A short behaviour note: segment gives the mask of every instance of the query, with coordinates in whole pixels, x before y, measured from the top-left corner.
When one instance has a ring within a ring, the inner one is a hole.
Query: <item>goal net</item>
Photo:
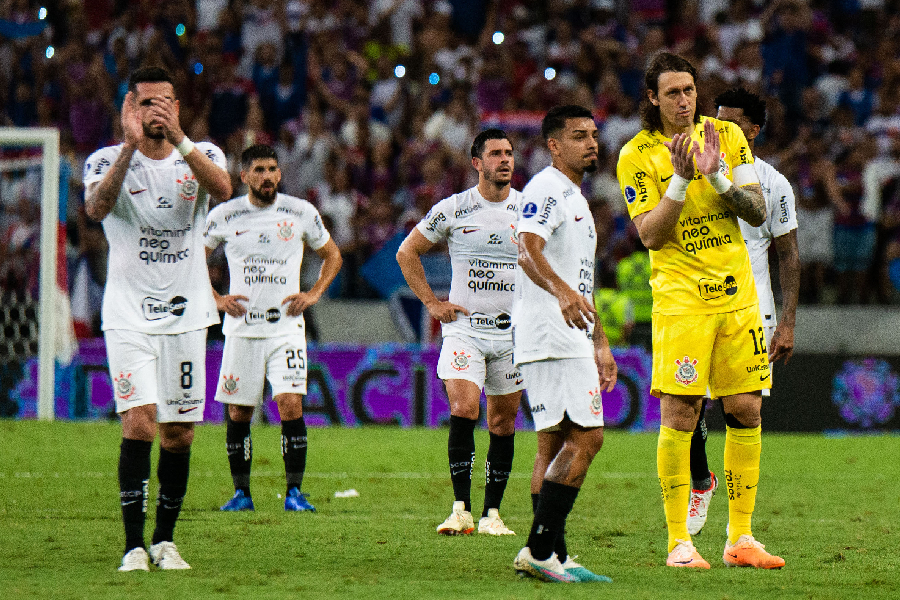
[[[54,419],[55,366],[57,362],[68,363],[76,350],[64,270],[58,270],[65,241],[64,216],[60,211],[59,176],[59,131],[53,128],[0,128],[0,217],[2,221],[0,249],[0,376],[3,380],[0,401],[8,406],[17,376],[29,378],[29,363],[37,359],[37,418],[47,420]]]

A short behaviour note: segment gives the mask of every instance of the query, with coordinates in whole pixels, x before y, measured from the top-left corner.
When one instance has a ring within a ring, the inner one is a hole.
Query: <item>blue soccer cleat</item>
[[[243,490],[236,490],[234,496],[224,505],[220,507],[220,511],[254,511],[254,506],[252,498],[249,494],[245,494]]]
[[[309,503],[307,499],[308,495],[300,492],[299,488],[293,487],[288,491],[284,507],[285,511],[293,511],[297,512],[302,511],[306,511],[315,512],[316,510],[314,506]]]
[[[571,576],[578,582],[588,583],[591,582],[601,582],[612,583],[612,579],[606,576],[594,573],[584,567],[578,563],[574,561],[574,557],[569,556],[562,566],[565,573]]]

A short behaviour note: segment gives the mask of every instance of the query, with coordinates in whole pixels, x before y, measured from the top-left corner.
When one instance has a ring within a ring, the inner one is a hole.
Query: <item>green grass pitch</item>
[[[534,432],[518,432],[515,468],[500,513],[518,536],[498,538],[475,535],[457,538],[438,537],[434,529],[449,513],[452,497],[446,460],[446,430],[379,428],[310,430],[308,470],[304,486],[318,514],[283,513],[284,480],[278,427],[254,426],[254,513],[224,514],[217,510],[232,494],[221,426],[198,426],[192,458],[190,485],[175,540],[192,571],[117,573],[123,542],[118,502],[116,469],[120,431],[116,423],[51,423],[0,421],[0,595],[4,598],[176,599],[235,598],[473,599],[566,598],[728,599],[787,598],[900,598],[900,492],[897,436],[830,438],[815,436],[764,434],[762,474],[753,529],[756,537],[788,562],[782,571],[729,570],[721,562],[728,505],[724,488],[714,497],[707,526],[694,543],[714,567],[705,573],[665,568],[666,533],[655,468],[656,435],[609,431],[568,522],[568,547],[586,567],[614,578],[614,584],[547,584],[516,578],[511,561],[526,539],[532,516],[528,480],[535,447]],[[481,512],[487,433],[478,431],[472,512]],[[710,435],[710,466],[720,472],[724,435]],[[359,498],[334,498],[335,491],[357,488]],[[156,448],[150,498],[155,498]],[[148,539],[153,525],[152,502],[146,531]]]

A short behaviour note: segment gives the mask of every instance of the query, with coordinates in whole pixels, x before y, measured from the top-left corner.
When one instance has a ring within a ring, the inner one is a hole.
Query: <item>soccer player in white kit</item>
[[[102,224],[109,243],[109,266],[102,307],[102,321],[117,410],[121,417],[123,437],[118,468],[121,506],[126,539],[121,571],[149,570],[143,536],[150,471],[150,451],[158,429],[160,434],[159,483],[155,528],[148,557],[161,569],[189,569],[171,540],[186,490],[195,422],[202,421],[205,402],[206,327],[219,321],[203,252],[202,233],[211,198],[222,201],[232,194],[224,153],[211,143],[194,143],[184,135],[179,123],[179,108],[170,74],[158,67],[144,67],[132,73],[120,116],[125,143],[100,149],[87,158],[84,173],[86,215]]]
[[[518,221],[519,251],[513,318],[515,361],[523,374],[539,442],[532,480],[534,518],[528,540],[513,562],[517,573],[550,581],[569,582],[612,581],[581,566],[570,557],[564,541],[565,524],[592,460],[603,444],[603,412],[601,392],[613,390],[617,380],[617,368],[600,321],[596,317],[593,301],[595,261],[597,238],[592,214],[580,188],[584,173],[597,170],[597,129],[590,110],[580,106],[569,105],[552,108],[543,119],[542,133],[552,158],[552,164],[535,175],[525,188]]]
[[[207,217],[205,239],[208,254],[224,243],[230,278],[229,294],[223,296],[213,291],[218,309],[226,313],[223,330],[226,338],[215,400],[227,405],[226,446],[235,494],[220,510],[227,511],[254,510],[250,487],[252,452],[250,424],[254,408],[263,401],[265,378],[269,381],[281,417],[282,449],[287,485],[284,507],[285,511],[316,511],[301,490],[307,455],[307,432],[302,409],[302,400],[307,391],[307,358],[303,311],[317,302],[341,269],[342,259],[337,246],[328,233],[316,208],[305,200],[276,192],[281,176],[276,151],[267,145],[255,145],[246,149],[241,156],[241,179],[248,187],[248,194],[231,200],[215,208]],[[300,274],[304,250],[308,246],[324,260],[318,278],[309,292],[300,291]]]
[[[759,352],[767,352],[771,363],[783,358],[786,364],[793,352],[796,311],[799,297],[800,265],[797,237],[797,224],[794,194],[790,184],[784,176],[762,159],[755,157],[755,166],[767,207],[767,220],[759,227],[753,227],[741,219],[739,223],[749,254],[759,302],[767,348],[759,348]],[[708,506],[718,486],[717,478],[709,469],[705,448],[707,433],[704,415],[707,404],[705,399],[701,408],[699,421],[691,441],[691,473],[692,487],[687,520],[688,532],[692,535],[699,533],[707,521]],[[719,95],[715,100],[718,110],[717,119],[734,123],[743,131],[752,153],[755,141],[765,123],[766,107],[764,100],[743,88],[733,88]],[[773,241],[777,249],[782,297],[781,319],[777,320],[768,262],[768,250]],[[762,397],[770,397],[770,389],[762,389]]]
[[[490,439],[485,468],[485,501],[477,532],[494,535],[515,535],[499,517],[499,507],[513,466],[515,421],[523,387],[522,377],[512,361],[511,312],[518,251],[515,225],[521,193],[510,187],[514,166],[513,148],[506,134],[499,129],[488,129],[477,135],[471,147],[472,165],[480,175],[477,186],[439,201],[410,233],[398,249],[397,260],[409,286],[433,317],[442,323],[443,342],[436,373],[444,382],[451,408],[448,456],[455,501],[450,516],[436,528],[439,533],[446,535],[470,534],[474,530],[470,494],[475,449],[474,430],[478,422],[482,388],[487,397],[487,417]],[[420,256],[443,240],[448,241],[452,270],[451,288],[448,302],[438,300],[426,279]]]

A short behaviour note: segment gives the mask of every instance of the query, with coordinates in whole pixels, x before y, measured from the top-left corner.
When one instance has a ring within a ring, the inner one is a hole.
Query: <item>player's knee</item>
[[[162,447],[171,452],[184,452],[190,449],[194,438],[194,428],[189,424],[174,424],[170,423],[161,425],[160,430],[160,443]]]
[[[228,409],[229,417],[232,421],[243,423],[250,422],[252,419],[254,408],[240,405],[230,404]]]
[[[735,411],[734,413],[730,412],[725,412],[725,422],[728,427],[735,429],[752,429],[759,426],[761,422],[761,419],[759,413],[755,411]]]
[[[491,434],[502,436],[507,436],[515,434],[515,419],[507,416],[497,417],[499,416],[489,416],[488,421],[488,428]]]

